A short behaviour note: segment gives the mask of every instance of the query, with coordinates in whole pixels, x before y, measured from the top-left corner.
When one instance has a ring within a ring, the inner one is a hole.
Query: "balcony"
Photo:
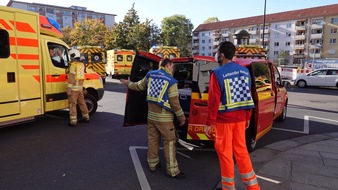
[[[199,43],[193,43],[193,47],[199,47]]]
[[[218,41],[214,41],[213,44],[214,46],[218,46],[220,42]]]
[[[322,33],[318,34],[311,34],[311,39],[318,39],[319,38],[320,40],[323,36],[323,34]]]
[[[313,58],[321,58],[321,53],[314,53],[316,54],[312,53],[309,53],[309,57],[311,58],[315,57]]]
[[[249,31],[247,32],[251,35],[256,35],[257,34],[257,30],[252,30],[254,31]]]
[[[225,37],[229,37],[229,33],[223,33],[222,36]]]
[[[295,54],[294,53],[293,58],[302,59],[300,58],[305,58],[305,55],[303,54]]]
[[[193,36],[193,40],[198,40],[200,38],[197,36]]]
[[[198,54],[199,52],[199,50],[192,50],[193,55],[194,54]]]
[[[296,24],[295,29],[296,30],[305,30],[305,25],[301,25],[297,26]]]
[[[258,39],[249,39],[249,44],[256,44],[257,40]]]
[[[295,35],[295,40],[305,40],[305,35],[303,34],[301,35]]]
[[[305,47],[305,45],[303,44],[296,44],[294,47],[294,49],[304,49]]]
[[[323,29],[323,25],[316,24],[312,24],[311,27],[313,29]]]

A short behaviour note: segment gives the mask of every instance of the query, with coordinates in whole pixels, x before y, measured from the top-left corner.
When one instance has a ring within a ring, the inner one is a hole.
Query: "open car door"
[[[139,91],[141,92],[134,91],[127,89],[126,101],[125,112],[124,122],[123,126],[130,126],[143,124],[147,124],[147,112],[148,106],[146,100],[146,91]],[[161,58],[153,54],[146,52],[141,51],[137,51],[133,62],[131,71],[130,76],[130,81],[136,82],[144,78],[149,71],[158,69]]]

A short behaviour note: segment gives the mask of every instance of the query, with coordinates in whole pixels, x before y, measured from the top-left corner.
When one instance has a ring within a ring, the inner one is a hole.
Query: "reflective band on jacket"
[[[247,68],[241,66],[233,62],[227,64],[217,68],[213,71],[219,84],[221,89],[221,102],[219,108],[219,112],[224,112],[237,110],[244,109],[249,109],[254,108],[254,104],[253,100],[251,96],[250,88],[251,82],[250,74]]]
[[[163,122],[172,122],[174,118],[173,114],[171,113],[166,114],[164,113],[156,113],[149,110],[148,112],[148,116],[147,118],[154,121]]]
[[[160,69],[158,70],[148,72],[146,76],[147,82],[147,102],[152,102],[157,104],[169,111],[171,111],[171,107],[169,103],[169,99],[168,90],[171,86],[177,82],[177,80],[163,70]],[[138,85],[140,89],[140,87],[142,85]]]

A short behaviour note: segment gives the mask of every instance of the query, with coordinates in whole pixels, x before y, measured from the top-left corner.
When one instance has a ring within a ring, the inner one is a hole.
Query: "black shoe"
[[[161,168],[161,163],[157,163],[159,164],[156,164],[155,169],[151,169],[149,166],[149,171],[152,172],[156,172],[157,169]]]
[[[76,127],[77,125],[78,124],[73,124],[69,123],[68,126],[72,127]]]
[[[174,176],[172,176],[168,174],[166,174],[167,177],[177,179],[184,179],[185,177],[184,171],[183,173],[182,170],[180,173]]]
[[[85,123],[89,123],[91,121],[87,118],[82,118],[82,120],[81,121]]]

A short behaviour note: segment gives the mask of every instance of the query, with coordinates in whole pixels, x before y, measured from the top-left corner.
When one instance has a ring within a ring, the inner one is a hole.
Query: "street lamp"
[[[265,26],[266,12],[266,0],[265,0],[264,4],[264,8],[263,23],[263,32],[262,39],[263,37],[262,41],[262,45],[264,48],[264,41],[265,35],[264,37],[265,33],[264,35],[265,31]]]

